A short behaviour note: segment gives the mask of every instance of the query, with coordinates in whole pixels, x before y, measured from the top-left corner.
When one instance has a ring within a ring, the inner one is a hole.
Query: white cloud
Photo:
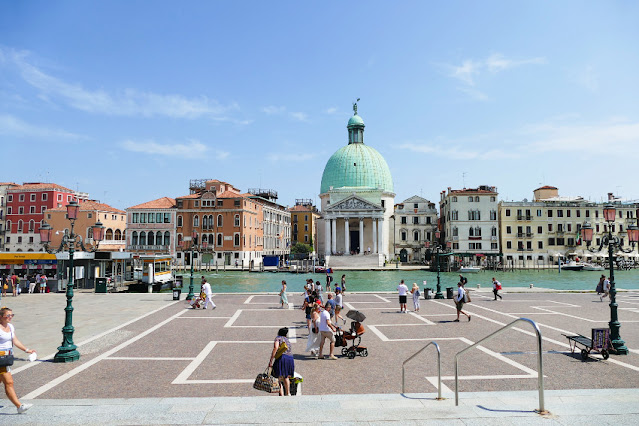
[[[296,120],[304,122],[308,122],[308,116],[306,113],[300,112],[292,112],[291,111],[290,116]]]
[[[474,81],[473,76],[478,74],[483,64],[470,60],[466,60],[459,66],[451,66],[452,71],[450,75],[452,77],[460,80],[468,85],[474,85]]]
[[[475,100],[482,101],[488,101],[489,97],[484,93],[477,89],[472,87],[467,87],[461,86],[456,89],[468,95]]]
[[[512,68],[524,65],[533,64],[542,64],[546,63],[545,58],[539,57],[520,60],[516,60],[505,58],[502,54],[496,53],[488,57],[484,62],[484,64],[489,71],[494,73],[506,70]]]
[[[327,114],[332,115],[337,113],[338,112],[338,108],[336,107],[329,107],[331,108],[327,108],[324,112]]]
[[[184,143],[170,143],[162,144],[152,140],[145,140],[139,141],[131,140],[127,140],[120,143],[120,146],[127,151],[138,152],[153,155],[166,156],[193,159],[200,159],[208,157],[209,149],[207,146],[197,140],[190,140]],[[223,159],[228,157],[230,153],[223,151],[216,151],[213,155],[218,159]]]
[[[51,139],[60,140],[76,140],[87,139],[87,137],[62,130],[36,126],[25,122],[17,117],[10,115],[0,115],[0,134],[13,137],[26,138],[37,138],[51,140]]]
[[[312,153],[305,153],[301,154],[297,153],[272,153],[267,156],[268,160],[275,162],[286,161],[290,162],[303,161],[307,161],[312,159],[316,157],[316,155]]]
[[[92,113],[120,116],[137,116],[150,117],[159,116],[190,119],[202,117],[225,120],[229,111],[239,109],[236,104],[224,106],[205,96],[189,98],[176,94],[160,94],[128,88],[112,93],[102,89],[91,90],[83,88],[80,84],[66,82],[58,78],[47,74],[35,66],[28,62],[28,52],[17,52],[13,50],[0,48],[0,63],[9,63],[16,66],[23,80],[40,91],[43,98],[54,101],[59,100],[76,109]]]
[[[262,110],[263,112],[269,115],[280,114],[282,113],[287,109],[283,106],[266,106],[268,107],[263,107]]]
[[[584,87],[588,90],[594,93],[598,92],[599,86],[599,76],[595,71],[592,66],[588,66],[579,72],[578,72],[575,79],[577,83]]]

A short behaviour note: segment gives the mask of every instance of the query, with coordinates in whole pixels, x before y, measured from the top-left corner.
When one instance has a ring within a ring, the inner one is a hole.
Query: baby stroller
[[[368,357],[368,352],[367,347],[360,345],[361,341],[361,337],[365,330],[364,326],[361,324],[366,318],[364,314],[356,310],[350,310],[346,315],[348,318],[353,320],[351,323],[350,330],[346,332],[342,332],[343,336],[343,346],[341,353],[350,359],[354,359],[357,354],[363,357]],[[351,340],[351,346],[347,348],[347,341]],[[337,336],[336,338],[336,347],[337,345]]]
[[[198,296],[193,298],[189,303],[193,309],[198,309],[204,306],[204,304],[206,300],[206,294],[202,292]]]

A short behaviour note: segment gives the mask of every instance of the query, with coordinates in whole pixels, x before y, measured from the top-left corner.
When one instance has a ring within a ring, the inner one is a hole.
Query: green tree
[[[290,250],[291,254],[307,254],[313,252],[313,250],[312,246],[298,242],[293,245]]]

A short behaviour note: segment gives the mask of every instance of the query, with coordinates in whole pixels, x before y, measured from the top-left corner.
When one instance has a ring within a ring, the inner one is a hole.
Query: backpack
[[[500,283],[498,282],[496,285],[496,289],[498,290],[502,290],[502,287]]]
[[[416,290],[415,293],[417,297],[420,297],[421,294],[419,290]]]

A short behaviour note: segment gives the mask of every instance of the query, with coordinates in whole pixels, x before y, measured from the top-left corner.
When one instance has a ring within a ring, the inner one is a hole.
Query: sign
[[[611,345],[610,338],[609,339],[610,330],[606,328],[604,329],[598,329],[592,328],[592,342],[593,348],[600,350],[603,349],[609,349]]]

